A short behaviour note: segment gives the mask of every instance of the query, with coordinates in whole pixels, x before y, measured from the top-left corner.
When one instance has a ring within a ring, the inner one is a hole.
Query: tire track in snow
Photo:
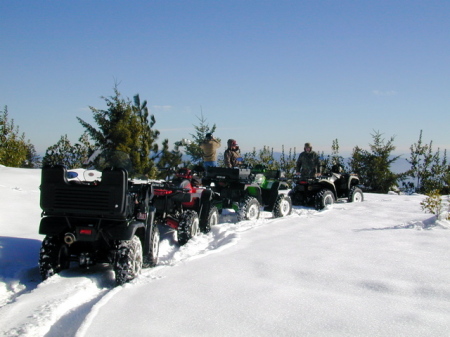
[[[88,270],[74,268],[63,271],[60,275],[56,275],[41,283],[35,288],[18,296],[10,303],[0,308],[0,325],[2,335],[10,337],[22,336],[29,337],[39,336],[52,337],[73,336],[82,337],[84,333],[102,306],[106,305],[123,287],[129,287],[136,283],[151,282],[158,277],[158,271],[164,268],[171,267],[189,260],[203,257],[220,251],[236,244],[240,238],[240,233],[270,223],[273,219],[271,213],[261,212],[260,220],[237,222],[235,215],[225,211],[220,217],[220,223],[212,228],[210,233],[200,235],[189,240],[185,246],[178,246],[175,233],[166,230],[161,239],[159,263],[156,267],[143,270],[139,277],[123,286],[115,287],[114,274],[110,265],[97,266]],[[295,212],[292,216],[298,216]]]
[[[73,336],[73,334],[65,334],[75,327],[73,321],[70,326],[57,324],[64,317],[71,314],[74,317],[84,311],[85,312],[102,297],[109,292],[113,284],[110,279],[110,275],[103,270],[94,272],[87,276],[75,276],[81,269],[75,269],[63,272],[62,275],[56,275],[49,279],[41,283],[33,290],[16,298],[13,302],[0,308],[0,323],[2,335],[10,337],[21,336],[31,337],[38,336]],[[51,334],[47,335],[51,330]]]

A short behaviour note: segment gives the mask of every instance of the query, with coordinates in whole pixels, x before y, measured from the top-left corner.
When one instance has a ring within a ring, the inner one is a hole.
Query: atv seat
[[[63,166],[59,165],[57,166],[47,166],[42,169],[41,184],[40,188],[41,192],[40,206],[46,215],[85,216],[91,216],[124,219],[127,215],[128,203],[126,195],[127,191],[128,178],[126,170],[115,168],[107,168],[103,170],[101,183],[95,184],[76,184],[72,183],[67,180],[67,169]]]

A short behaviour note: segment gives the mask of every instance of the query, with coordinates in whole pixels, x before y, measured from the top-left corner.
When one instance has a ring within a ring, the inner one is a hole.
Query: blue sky
[[[172,143],[183,138],[190,138],[202,112],[210,126],[217,124],[216,136],[225,142],[229,138],[237,139],[243,152],[268,146],[277,151],[297,147],[297,154],[306,142],[311,142],[315,150],[330,153],[333,140],[338,138],[341,154],[349,153],[356,145],[367,149],[375,130],[381,132],[386,140],[394,135],[398,154],[409,157],[409,146],[417,141],[422,129],[424,142],[433,141],[434,149],[450,149],[450,1],[397,1],[393,0],[365,1],[282,1],[217,1],[171,0],[149,1],[6,1],[0,1],[0,106],[7,105],[10,117],[41,154],[66,134],[75,143],[84,130],[75,117],[93,123],[89,106],[106,109],[102,96],[111,96],[116,82],[121,93],[130,99],[136,94],[146,100],[156,118],[155,128]]]

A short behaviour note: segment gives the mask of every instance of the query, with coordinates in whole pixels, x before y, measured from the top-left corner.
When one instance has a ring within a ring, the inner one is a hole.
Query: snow
[[[423,212],[419,204],[425,197],[420,195],[366,194],[363,203],[340,202],[320,212],[306,207],[295,207],[292,216],[276,219],[264,211],[260,220],[237,222],[231,211],[222,215],[219,225],[213,227],[212,232],[195,238],[182,247],[177,245],[170,230],[163,231],[158,267],[144,270],[138,278],[125,286],[114,287],[114,273],[107,264],[84,270],[75,266],[41,283],[37,265],[42,235],[37,234],[40,218],[39,196],[40,170],[0,167],[0,330],[2,336],[75,336],[79,337],[102,336],[354,336],[450,336],[450,223]]]

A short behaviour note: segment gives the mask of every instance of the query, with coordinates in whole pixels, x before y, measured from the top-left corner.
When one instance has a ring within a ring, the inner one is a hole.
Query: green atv
[[[209,187],[213,192],[211,196],[211,205],[216,206],[220,213],[224,209],[234,209],[237,214],[238,221],[247,220],[255,220],[259,218],[261,207],[263,206],[265,211],[271,211],[276,218],[290,214],[292,208],[292,204],[288,195],[289,189],[287,183],[281,180],[281,172],[264,171],[260,169],[254,170],[247,168],[229,168],[211,167],[206,170],[203,180],[203,185]]]
[[[251,171],[255,176],[253,181],[261,187],[261,197],[264,207],[264,211],[272,212],[274,217],[283,217],[291,214],[292,210],[292,202],[289,194],[290,188],[287,182],[284,171],[280,170],[268,170],[264,165],[258,165]]]

